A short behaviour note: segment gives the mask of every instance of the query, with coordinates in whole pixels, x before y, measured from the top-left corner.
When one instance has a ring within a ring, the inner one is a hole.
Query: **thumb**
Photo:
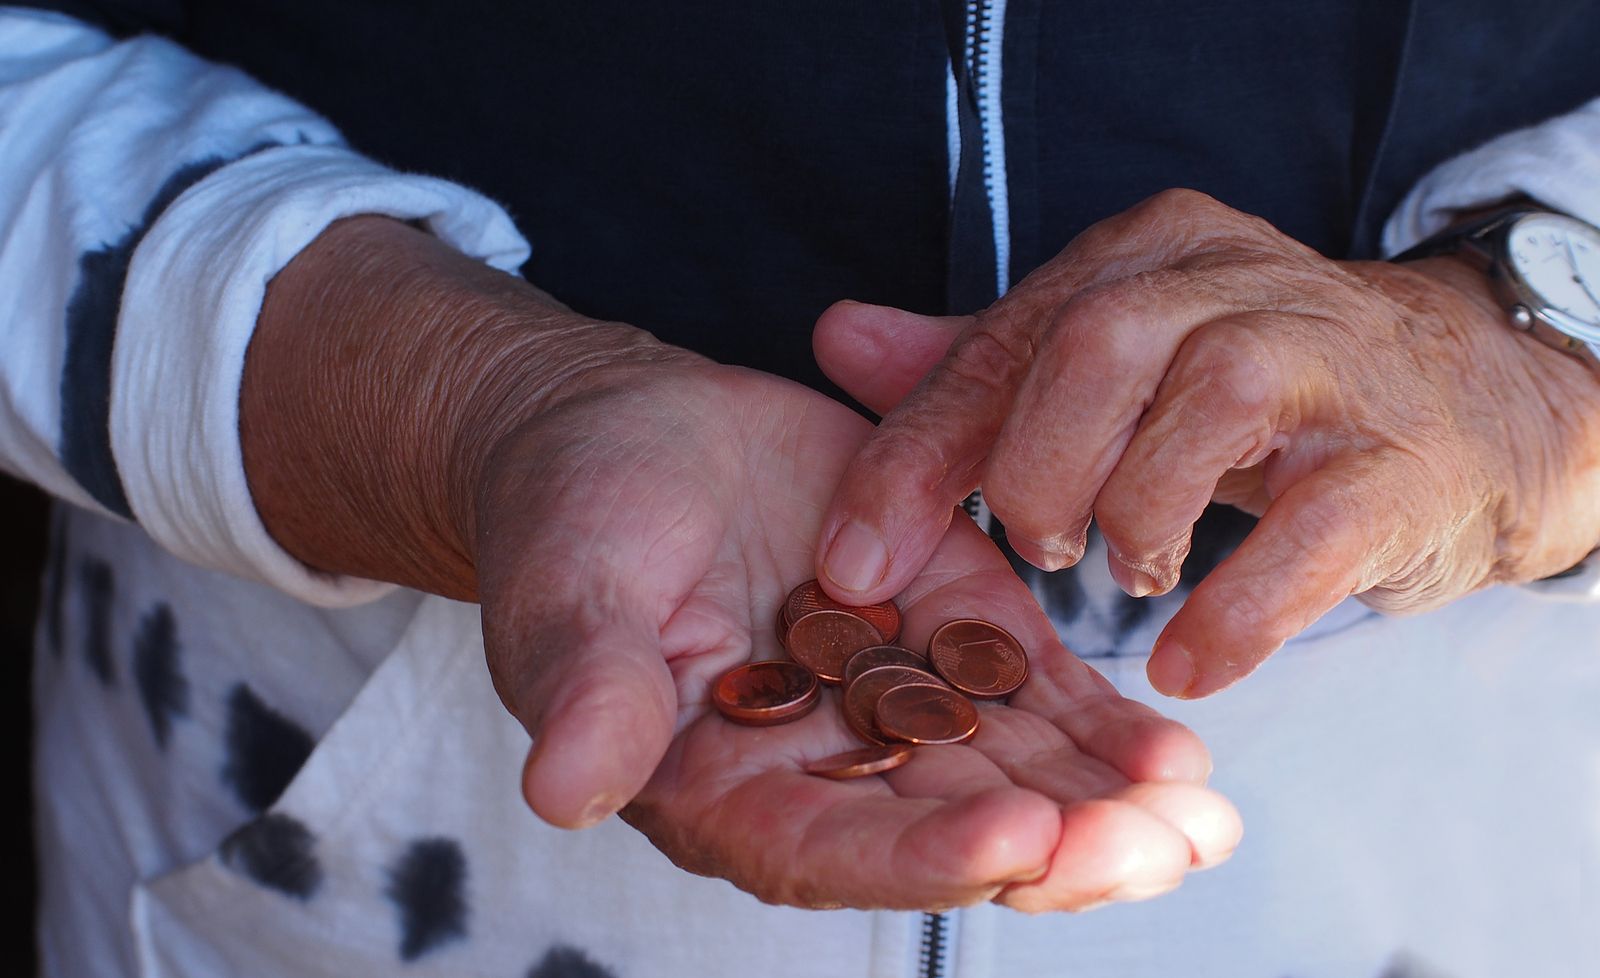
[[[835,303],[820,316],[813,334],[814,355],[820,367],[829,378],[871,410],[881,415],[889,411],[942,359],[953,340],[971,323],[971,316],[930,317],[894,308],[846,300]]]
[[[528,806],[543,819],[559,827],[578,828],[596,824],[628,803],[649,781],[674,735],[677,700],[674,683],[659,648],[659,630],[649,616],[578,604],[552,608],[543,600],[536,616],[517,615],[536,624],[514,632],[489,653],[501,699],[535,739],[522,774],[522,790]]]

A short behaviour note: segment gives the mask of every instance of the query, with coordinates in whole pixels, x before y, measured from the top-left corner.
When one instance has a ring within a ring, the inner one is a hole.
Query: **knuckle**
[[[1199,211],[1206,211],[1220,208],[1226,209],[1219,201],[1207,194],[1190,188],[1175,187],[1156,192],[1136,206],[1136,210],[1148,219],[1158,223],[1165,224],[1177,219],[1186,218]]]
[[[1360,527],[1361,509],[1353,505],[1348,492],[1329,492],[1303,501],[1295,512],[1287,534],[1287,542],[1301,558],[1337,559],[1346,546],[1347,542]]]
[[[959,380],[991,387],[1007,388],[1020,371],[1034,359],[1035,345],[1028,331],[992,321],[981,321],[958,342],[950,352],[944,366],[948,373]]]
[[[901,426],[884,431],[865,446],[858,458],[854,473],[861,498],[857,501],[873,508],[899,504],[934,493],[949,474],[951,465],[944,448],[918,426]]]
[[[896,490],[925,496],[943,489],[953,477],[969,482],[1000,431],[1018,383],[1019,376],[1033,356],[1032,342],[1022,333],[978,327],[952,349],[929,388],[891,414],[862,448],[848,478],[869,508],[880,508],[899,502]]]
[[[1217,418],[1249,419],[1262,416],[1274,406],[1280,386],[1279,374],[1273,357],[1256,331],[1237,323],[1218,323],[1208,328],[1196,338],[1177,376],[1178,383],[1201,392],[1201,407]]]
[[[1265,241],[1289,240],[1264,218],[1237,210],[1202,192],[1187,188],[1170,188],[1147,198],[1128,212],[1136,230],[1144,234],[1178,235],[1185,244],[1179,251],[1198,250],[1228,242],[1258,246]]]
[[[1054,325],[1053,353],[1057,359],[1085,359],[1102,370],[1117,373],[1131,371],[1149,358],[1149,351],[1143,323],[1137,315],[1134,296],[1138,276],[1132,279],[1089,289],[1073,297],[1062,310]]]

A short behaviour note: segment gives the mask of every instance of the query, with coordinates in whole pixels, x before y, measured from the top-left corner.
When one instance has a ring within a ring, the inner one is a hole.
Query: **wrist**
[[[617,369],[686,355],[634,328],[585,319],[521,280],[476,263],[425,233],[386,218],[358,217],[332,224],[270,283],[246,361],[240,404],[240,431],[251,494],[269,532],[292,555],[316,570],[386,580],[464,600],[476,600],[477,487],[495,445],[525,420],[591,388]]]
[[[1600,544],[1600,376],[1589,365],[1514,328],[1483,264],[1459,255],[1443,255],[1396,264],[1370,263],[1385,293],[1409,311],[1408,321],[1451,336],[1451,343],[1425,345],[1429,358],[1454,361],[1440,372],[1455,384],[1471,379],[1471,391],[1448,423],[1473,435],[1467,442],[1475,448],[1466,461],[1488,499],[1497,533],[1491,574],[1485,583],[1520,583],[1558,573],[1572,566]]]

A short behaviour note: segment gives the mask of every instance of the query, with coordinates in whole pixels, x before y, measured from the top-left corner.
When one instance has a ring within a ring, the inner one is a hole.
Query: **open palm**
[[[1187,870],[1223,860],[1239,840],[1238,817],[1226,800],[1201,785],[1210,767],[1205,749],[1189,730],[1120,695],[1065,648],[1001,554],[971,520],[957,518],[923,571],[900,596],[907,645],[918,646],[945,620],[976,615],[1002,624],[1030,650],[1032,677],[1006,706],[983,706],[978,737],[967,745],[920,748],[911,763],[887,774],[840,783],[803,774],[806,761],[859,745],[840,717],[834,691],[813,714],[788,725],[756,729],[730,724],[709,707],[709,686],[726,668],[777,654],[776,609],[792,586],[812,576],[823,509],[870,425],[848,409],[814,392],[767,375],[692,360],[634,369],[532,421],[496,449],[481,493],[478,573],[490,667],[504,702],[536,738],[522,786],[532,808],[557,825],[584,826],[618,810],[685,870],[724,878],[765,900],[804,906],[935,908],[992,899],[1026,909],[1076,909],[1107,900],[1146,898],[1176,886]]]

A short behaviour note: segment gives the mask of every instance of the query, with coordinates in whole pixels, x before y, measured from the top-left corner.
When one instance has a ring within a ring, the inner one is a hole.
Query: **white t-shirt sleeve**
[[[1599,97],[1571,112],[1526,129],[1509,132],[1432,170],[1406,196],[1384,227],[1381,246],[1387,256],[1399,253],[1447,227],[1458,212],[1480,208],[1517,195],[1527,195],[1548,206],[1600,226],[1600,101]],[[1600,600],[1600,553],[1591,553],[1584,561],[1563,575],[1526,585],[1538,593],[1552,598],[1587,601]]]
[[[0,291],[10,297],[0,321],[0,466],[75,504],[137,521],[161,545],[191,562],[270,584],[311,603],[341,605],[376,597],[387,585],[315,574],[288,555],[266,533],[248,493],[238,435],[238,398],[244,357],[268,281],[331,222],[358,212],[415,220],[466,254],[511,272],[526,259],[528,246],[502,208],[471,190],[437,179],[394,172],[349,150],[329,122],[235,70],[203,61],[165,40],[146,36],[120,42],[62,15],[0,7]]]
[[[1480,208],[1517,195],[1527,195],[1551,207],[1600,226],[1600,97],[1571,112],[1526,129],[1513,131],[1443,163],[1423,177],[1398,206],[1383,228],[1382,247],[1386,255],[1397,254],[1445,228],[1458,212]]]

